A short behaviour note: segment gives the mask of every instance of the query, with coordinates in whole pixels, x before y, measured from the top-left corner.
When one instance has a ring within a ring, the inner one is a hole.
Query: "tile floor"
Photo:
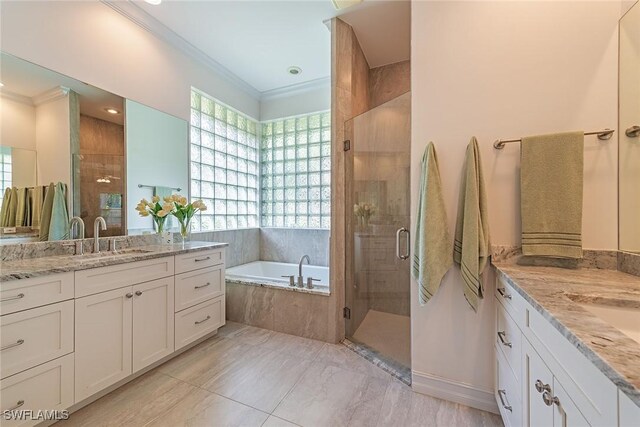
[[[369,310],[353,336],[354,340],[365,344],[373,348],[382,354],[406,366],[410,366],[410,317],[373,310]]]
[[[408,387],[345,347],[229,322],[217,335],[78,411],[57,426],[296,426],[503,426],[499,416],[415,393]]]

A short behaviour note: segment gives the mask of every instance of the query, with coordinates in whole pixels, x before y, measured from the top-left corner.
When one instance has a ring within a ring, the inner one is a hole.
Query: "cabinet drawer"
[[[175,273],[177,274],[222,264],[225,262],[224,249],[218,249],[214,250],[200,251],[193,253],[189,253],[175,256]]]
[[[4,316],[0,319],[0,337],[2,349],[0,353],[2,360],[0,367],[0,377],[3,378],[64,355],[73,351],[74,343],[74,302],[71,300]]]
[[[546,319],[532,307],[527,304],[526,311],[527,323],[522,335],[528,340],[545,362],[571,398],[579,410],[592,425],[615,425],[617,421],[617,387],[584,355]]]
[[[519,427],[523,425],[523,411],[521,391],[521,387],[517,381],[503,355],[498,350],[496,353],[496,387],[495,394],[497,403],[504,423],[506,427]]]
[[[177,350],[194,341],[216,330],[225,324],[225,304],[224,295],[214,299],[197,305],[182,311],[175,314],[175,349]]]
[[[120,264],[116,265],[85,270],[75,272],[75,294],[76,298],[116,289],[122,287],[170,276],[174,274],[174,262],[173,257],[165,257],[154,259]]]
[[[527,303],[521,295],[503,278],[499,272],[496,273],[496,284],[495,295],[497,299],[512,318],[521,329],[524,327],[525,321],[525,307]]]
[[[73,403],[73,392],[74,359],[72,353],[15,375],[0,381],[0,410],[4,411],[13,409],[20,410],[29,410],[36,411],[45,409],[60,411],[69,408]],[[2,426],[28,426],[36,424],[40,421],[10,421],[2,419]]]
[[[224,294],[224,288],[225,284],[224,277],[225,265],[216,266],[176,275],[175,280],[175,311],[177,312],[203,302]]]
[[[497,327],[495,339],[495,345],[499,352],[502,352],[508,365],[506,368],[511,370],[518,383],[521,375],[521,369],[522,363],[521,359],[522,343],[522,335],[520,330],[515,322],[500,303],[496,303],[496,319]]]
[[[0,291],[0,314],[4,315],[27,309],[74,298],[74,276],[73,272],[59,274],[4,282]]]

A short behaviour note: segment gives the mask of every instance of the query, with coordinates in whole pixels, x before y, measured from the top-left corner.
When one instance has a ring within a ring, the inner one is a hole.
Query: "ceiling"
[[[353,26],[370,66],[374,67],[409,59],[410,53],[410,1],[366,0],[359,5],[340,11],[335,10],[330,0],[301,0],[285,1],[263,0],[241,1],[165,1],[155,6],[140,0],[134,0],[136,21],[145,20],[144,26],[154,32],[163,31],[180,38],[191,46],[261,94],[290,87],[327,83],[330,75],[331,34],[323,21],[339,16]],[[295,77],[287,72],[289,66],[298,66],[304,71]],[[169,35],[161,34],[164,39]]]
[[[123,98],[95,87],[18,58],[4,53],[0,53],[0,74],[3,85],[0,89],[2,94],[13,95],[13,99],[19,99],[26,103],[34,104],[37,99],[43,95],[62,86],[71,89],[79,95],[80,110],[81,114],[123,125],[124,120],[123,107]],[[115,108],[122,114],[114,115],[106,112],[104,108]]]

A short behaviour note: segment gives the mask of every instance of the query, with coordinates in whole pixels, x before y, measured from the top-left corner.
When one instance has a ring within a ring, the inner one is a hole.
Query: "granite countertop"
[[[613,270],[586,268],[568,269],[554,267],[524,266],[507,262],[492,263],[497,270],[511,285],[569,341],[640,407],[640,344],[611,325],[583,308],[580,304],[599,304],[640,310],[640,277]]]
[[[35,258],[29,258],[0,262],[0,282],[4,282],[65,272],[83,270],[157,258],[226,247],[228,243],[202,242],[191,242],[183,245],[182,243],[169,245],[148,245],[131,247],[114,252],[104,251],[98,254],[87,254],[79,256],[73,255],[63,255]]]

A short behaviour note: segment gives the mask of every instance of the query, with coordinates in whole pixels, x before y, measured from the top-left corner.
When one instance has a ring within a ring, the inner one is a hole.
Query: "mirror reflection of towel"
[[[52,206],[51,221],[49,227],[48,241],[65,240],[69,239],[69,219],[66,196],[67,194],[67,186],[61,182],[58,182],[55,187]]]
[[[47,241],[49,237],[49,229],[51,221],[53,202],[54,197],[55,185],[52,183],[47,187],[42,208],[42,213],[40,222],[40,226],[39,241]]]

